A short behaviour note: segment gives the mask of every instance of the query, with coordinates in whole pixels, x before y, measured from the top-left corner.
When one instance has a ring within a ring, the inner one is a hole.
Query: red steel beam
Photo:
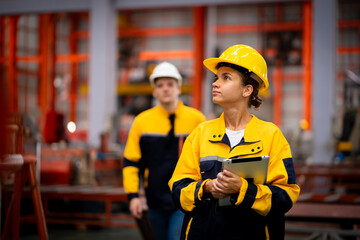
[[[149,60],[169,59],[190,59],[194,57],[194,55],[193,51],[187,50],[171,50],[167,51],[142,51],[139,55],[139,59],[144,61]]]
[[[283,22],[283,4],[279,3],[274,4],[276,5],[275,10],[276,19],[277,23],[281,23],[279,27],[283,27],[285,26]],[[264,28],[266,25],[265,23]],[[272,23],[271,25],[273,25]]]
[[[47,27],[49,19],[49,14],[43,14],[39,16],[39,47],[38,45],[41,61],[39,66],[40,78],[39,76],[38,95],[38,104],[41,112],[40,119],[40,124],[43,125],[45,121],[49,93],[48,88],[48,66],[49,62],[47,58],[49,49],[48,50],[47,33]]]
[[[340,20],[338,23],[338,27],[341,28],[346,28],[353,27],[360,28],[360,21],[358,20]]]
[[[160,28],[140,29],[120,29],[118,32],[118,36],[121,37],[135,37],[154,36],[159,36],[180,35],[187,35],[192,33],[192,28],[190,27],[178,27],[176,28]]]
[[[281,60],[277,60],[273,76],[273,81],[275,93],[274,94],[273,118],[276,125],[280,127],[282,123],[282,98],[283,100],[282,94],[283,96],[282,87],[282,78],[283,80],[282,71],[282,65]]]
[[[89,32],[87,31],[75,31],[72,33],[74,36],[74,37],[79,39],[84,38],[88,38],[89,36]]]
[[[70,101],[70,121],[71,121],[75,122],[76,118],[76,111],[77,91],[77,81],[78,83],[77,74],[77,67],[78,63],[73,61],[71,64],[71,80]],[[70,30],[71,32],[69,36],[69,40],[70,50],[71,54],[75,55],[77,52],[77,38],[78,37],[73,34],[76,30],[77,17],[75,13],[71,15],[70,26]]]
[[[38,88],[37,93],[38,91],[37,98],[38,104],[40,111],[40,124],[41,126],[43,120],[44,120],[43,101],[42,102],[43,96],[41,96],[41,95],[44,84],[44,78],[45,66],[46,62],[43,61],[43,57],[45,49],[44,46],[45,41],[44,40],[44,22],[45,18],[44,15],[39,15],[38,40],[38,54],[40,58],[38,76],[39,81],[38,84]]]
[[[42,135],[46,137],[45,128],[45,123],[46,115],[49,109],[54,110],[55,108],[55,88],[53,82],[55,75],[55,25],[54,16],[51,14],[41,14],[39,22],[39,50],[41,58],[40,71],[39,91],[38,98],[39,106],[41,111],[40,122],[42,130]]]
[[[85,53],[86,54],[67,54],[57,55],[56,58],[56,62],[59,63],[64,63],[73,62],[71,63],[78,62],[85,62],[89,60],[89,54]]]
[[[4,52],[5,46],[5,33],[6,21],[7,17],[0,17],[0,63],[6,62],[7,60],[7,58],[5,56],[5,50]],[[5,67],[4,65],[0,65],[0,79],[5,79]],[[5,89],[6,84],[3,82],[0,87],[4,88]],[[1,94],[3,94],[7,91],[1,91]],[[4,94],[4,98],[6,98],[5,96]],[[0,126],[1,128],[1,124]],[[6,108],[7,110],[7,107]]]
[[[351,53],[355,54],[359,54],[360,52],[360,47],[338,47],[337,50],[338,54],[351,54]]]
[[[8,18],[4,17],[0,17],[0,60],[5,58],[5,50],[4,52],[5,46],[5,35],[6,19]]]
[[[312,60],[312,43],[311,45],[312,37],[312,17],[311,13],[312,9],[311,2],[303,2],[303,26],[304,24],[303,31],[303,44],[302,53],[303,57],[302,61],[303,67],[303,119],[307,121],[309,125],[309,131],[312,125],[311,123],[312,111],[311,103],[312,95],[312,79],[311,74],[312,68],[311,70]]]
[[[201,106],[202,96],[202,90],[203,70],[203,66],[202,61],[203,63],[204,49],[204,27],[205,7],[193,7],[194,25],[194,30],[193,28],[194,34],[194,64],[195,68],[194,71],[194,75],[192,83],[193,89],[191,92],[192,98],[192,106],[195,108],[200,110]]]
[[[55,71],[56,41],[56,29],[55,18],[54,14],[51,14],[49,23],[48,28],[48,46],[50,49],[48,58],[50,62],[48,71],[49,75],[49,81],[51,92],[50,98],[51,102],[51,109],[55,110],[55,106],[56,94],[55,87],[53,83],[55,78]]]
[[[261,25],[257,24],[252,24],[230,25],[217,25],[215,28],[216,33],[236,33],[257,32],[278,31],[302,30],[302,26],[303,27],[301,23],[290,23],[282,22],[280,23],[262,23]]]
[[[16,62],[16,57],[17,53],[16,49],[17,43],[17,24],[19,17],[17,16],[13,16],[9,18],[8,39],[7,48],[8,46],[8,64],[7,69],[8,73],[8,77],[9,83],[8,81],[9,93],[9,111],[12,112],[17,112],[18,110],[18,85],[17,81]]]
[[[38,56],[17,56],[16,59],[17,62],[35,62],[39,63],[41,61],[41,57],[37,55]]]

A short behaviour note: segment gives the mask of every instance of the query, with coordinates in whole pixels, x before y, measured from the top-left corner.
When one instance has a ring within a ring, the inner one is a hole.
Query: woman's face
[[[215,79],[212,85],[213,89],[212,94],[214,103],[223,106],[227,104],[234,103],[238,103],[242,101],[247,101],[247,96],[250,96],[247,89],[249,85],[243,87],[243,82],[240,73],[236,70],[229,67],[219,67],[217,74],[215,75]]]

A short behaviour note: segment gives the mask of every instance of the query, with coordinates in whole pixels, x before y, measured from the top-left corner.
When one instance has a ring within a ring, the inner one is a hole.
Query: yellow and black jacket
[[[252,119],[246,126],[243,139],[239,144],[231,149],[229,141],[225,133],[225,123],[223,113],[220,118],[205,122],[199,125],[187,138],[175,170],[169,184],[175,204],[186,213],[181,239],[222,239],[243,239],[247,240],[256,239],[284,239],[284,215],[293,205],[297,200],[300,190],[297,184],[290,148],[288,143],[278,127],[271,123],[260,120],[252,115]],[[241,188],[238,194],[233,194],[230,199],[231,206],[225,207],[218,206],[218,201],[209,194],[203,194],[203,187],[206,181],[216,178],[217,173],[221,171],[221,164],[218,159],[241,157],[263,156],[270,155],[266,184],[254,184],[243,178]]]
[[[160,106],[156,106],[139,114],[134,121],[130,131],[124,153],[124,163],[123,174],[124,188],[127,194],[129,200],[138,196],[140,179],[144,180],[143,185],[145,189],[148,207],[154,209],[175,210],[176,208],[172,200],[169,188],[167,184],[172,174],[177,162],[179,154],[179,140],[181,146],[183,141],[198,124],[206,120],[203,114],[197,110],[186,106],[179,102],[178,108],[175,112],[174,127],[174,134],[169,133],[172,127],[169,117],[169,113]]]

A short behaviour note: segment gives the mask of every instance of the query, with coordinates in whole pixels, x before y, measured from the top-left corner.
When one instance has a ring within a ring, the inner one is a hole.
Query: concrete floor
[[[48,229],[49,240],[111,240],[117,240],[121,239],[132,240],[141,240],[142,238],[140,231],[136,228],[112,228],[94,227],[83,229],[78,229],[73,226],[49,226]],[[30,230],[29,227],[26,227],[25,231],[20,233],[20,240],[38,240],[38,238],[35,225],[33,225]]]
[[[131,240],[143,240],[140,231],[136,228],[104,228],[100,227],[83,229],[77,229],[73,226],[49,226],[48,229],[49,239],[52,240],[114,240],[118,240],[122,239]],[[38,238],[35,225],[30,225],[26,226],[22,226],[23,231],[21,231],[20,240],[38,240]],[[306,236],[287,235],[284,240],[301,240],[306,238]]]

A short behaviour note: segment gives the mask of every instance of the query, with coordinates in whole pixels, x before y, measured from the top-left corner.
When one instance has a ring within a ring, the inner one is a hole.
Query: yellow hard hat
[[[263,57],[253,48],[249,46],[241,44],[239,44],[230,47],[223,52],[219,58],[209,58],[204,60],[203,63],[209,70],[216,74],[217,70],[216,67],[218,63],[223,62],[230,63],[242,67],[246,69],[250,72],[250,77],[254,78],[255,80],[259,82],[260,86],[260,90],[263,91],[269,87],[269,84],[267,76],[267,65]]]

